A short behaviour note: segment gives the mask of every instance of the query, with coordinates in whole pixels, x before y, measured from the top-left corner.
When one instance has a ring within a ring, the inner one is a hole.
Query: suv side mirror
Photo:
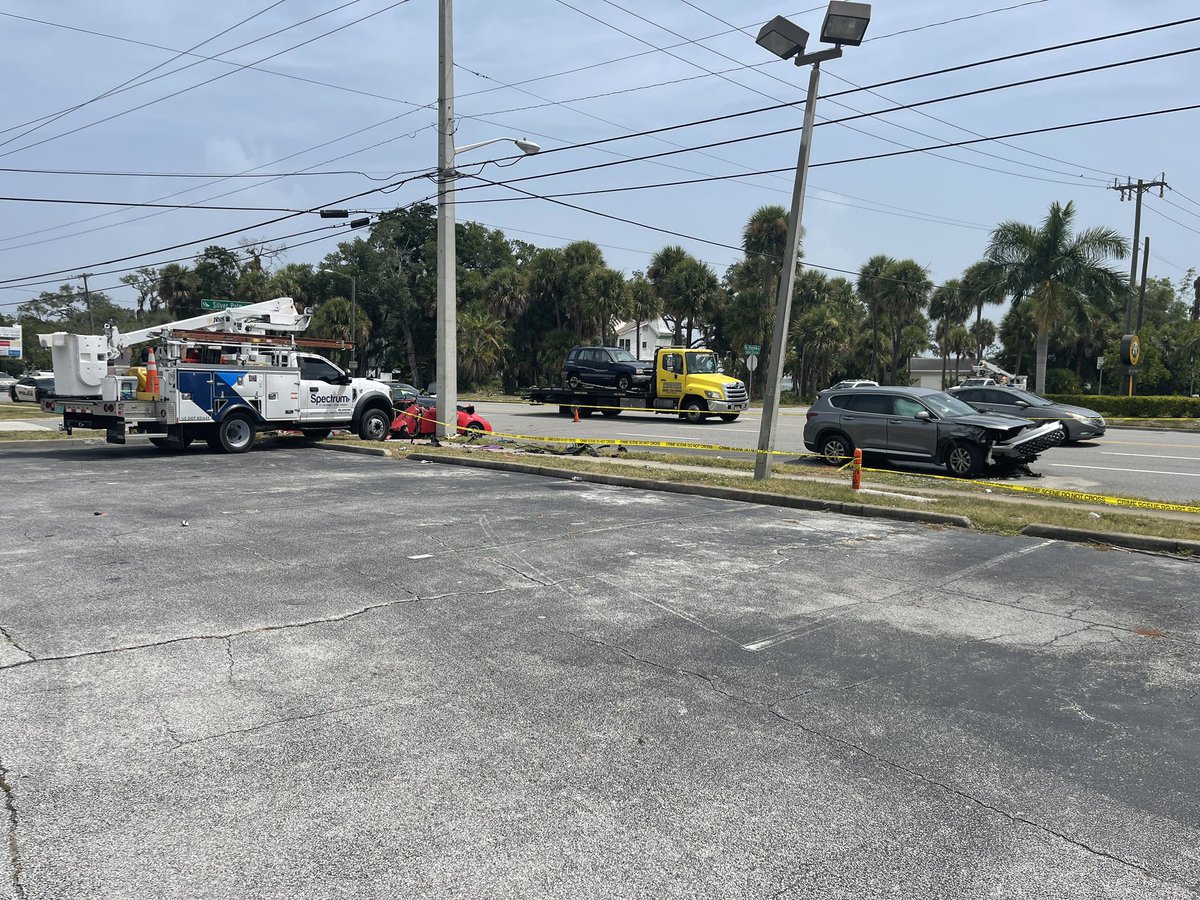
[[[1029,403],[1023,400],[1018,399],[1014,401],[1014,405],[1020,408],[1029,408]]]
[[[931,413],[927,410],[921,410],[914,415],[915,419],[923,421],[932,421],[932,417]]]

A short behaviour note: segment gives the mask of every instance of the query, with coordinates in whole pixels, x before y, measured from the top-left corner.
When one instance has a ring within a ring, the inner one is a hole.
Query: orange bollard
[[[146,365],[147,372],[146,387],[147,392],[151,394],[157,399],[160,392],[159,374],[155,357],[154,349],[148,349]]]
[[[856,448],[853,455],[852,472],[852,489],[857,490],[861,489],[862,461],[862,450]]]
[[[580,421],[579,409],[576,405],[572,407],[573,419],[573,423],[579,423]]]

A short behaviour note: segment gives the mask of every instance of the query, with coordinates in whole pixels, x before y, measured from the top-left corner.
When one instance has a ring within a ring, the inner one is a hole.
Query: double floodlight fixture
[[[860,45],[870,20],[871,8],[869,4],[839,0],[833,0],[829,4],[820,34],[820,42],[838,45]],[[759,45],[782,59],[795,58],[797,66],[810,61],[805,55],[805,49],[810,36],[808,32],[783,16],[777,16],[761,28],[756,40]]]

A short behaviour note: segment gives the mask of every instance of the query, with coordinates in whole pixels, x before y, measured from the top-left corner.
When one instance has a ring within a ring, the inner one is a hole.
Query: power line
[[[164,101],[237,73],[247,68],[288,53],[377,16],[409,1],[410,0],[394,0],[396,1],[381,9],[318,35],[244,65],[197,83],[105,117],[0,154],[0,158],[24,151],[112,120],[130,113]],[[330,12],[361,2],[361,0],[348,0],[348,2]]]
[[[414,176],[383,188],[375,188],[325,203],[304,212],[290,213],[246,227],[235,229],[153,250],[116,258],[18,278],[0,279],[0,286],[75,272],[89,270],[103,266],[123,262],[206,242],[261,228],[323,208],[338,207],[352,200],[401,186],[405,182],[414,180],[421,176]]]
[[[1048,133],[1093,125],[1120,122],[1199,109],[1200,104],[1179,107],[1107,117],[1067,124],[1025,130],[998,135],[952,142],[946,142],[928,147],[920,147],[815,163],[811,164],[810,169],[900,156],[1003,139]],[[625,160],[587,165],[559,171],[527,176],[510,180],[507,184],[594,170],[624,164]],[[796,127],[719,141],[700,146],[705,148],[749,141],[796,131]],[[792,166],[758,172],[762,174],[792,171]],[[697,179],[694,183],[712,180],[723,180],[729,176],[716,176],[711,178]],[[682,151],[666,151],[662,153],[649,155],[643,159],[672,154]]]
[[[108,225],[87,229],[56,237],[7,246],[0,249],[0,253],[93,233],[120,225],[130,224],[163,214],[166,211],[151,213]],[[390,123],[411,114],[411,110],[375,124],[249,169],[240,174],[245,174],[339,142],[347,138]],[[437,126],[430,124],[410,133],[378,142],[365,148],[318,162],[310,168],[335,162],[393,141],[414,137],[422,131]],[[27,232],[0,240],[7,241],[44,233],[116,215],[116,212],[109,212],[68,223]],[[276,175],[256,184],[204,198],[199,202],[219,199],[259,187],[265,186],[286,176]],[[211,182],[163,195],[150,202],[158,202],[192,192],[228,179],[224,175]],[[397,176],[419,173],[421,169],[395,173]],[[263,173],[254,177],[267,177],[267,173]]]
[[[975,148],[968,148],[971,152],[1004,161],[1062,175],[1070,175],[1075,173],[1056,170],[1030,163],[1023,162]],[[982,136],[981,134],[954,124],[923,111],[917,110],[919,115],[960,131],[968,133],[978,137]],[[703,13],[713,19],[732,28],[736,28],[731,23],[712,13],[705,10],[688,0],[680,0],[680,2]],[[885,123],[905,131],[916,134],[925,138],[937,140],[936,136],[889,121],[885,121]],[[1022,7],[1039,3],[1046,2],[1046,0],[1028,0],[1028,2],[1022,3],[1017,6],[1005,7],[1003,11]],[[869,93],[882,99],[891,104],[898,104],[899,102],[884,96],[876,91],[870,90]],[[835,73],[830,73],[837,79],[851,85],[856,88],[862,89],[860,85],[855,84],[847,79],[840,76]],[[961,17],[950,21],[962,21],[968,19],[978,18],[986,13],[979,13],[973,15]],[[834,101],[836,105],[843,107],[857,113],[862,114],[861,110],[851,107],[839,102]],[[880,37],[887,37],[907,33],[908,31],[900,31]],[[774,76],[770,76],[775,80],[791,86],[791,82],[785,81]],[[927,27],[935,27],[933,26],[922,26],[919,28],[908,30],[915,31],[922,30]],[[964,162],[961,160],[954,160],[948,157],[938,157],[958,162]],[[1093,179],[1099,182],[1106,183],[1108,179]],[[613,5],[612,0],[603,0]],[[732,57],[727,57],[723,54],[719,54],[728,59],[732,59]],[[764,75],[768,75],[765,71],[760,73]],[[1103,173],[1110,176],[1113,173]],[[948,24],[944,22],[934,24]],[[1077,168],[1089,168],[1087,167],[1074,167]],[[1042,154],[1032,154],[1035,155],[1042,156]],[[1064,162],[1060,160],[1054,160],[1058,162]],[[1066,165],[1072,165],[1069,163],[1063,163]]]
[[[286,0],[276,0],[268,6],[228,27],[214,35],[194,45],[185,51],[179,51],[170,59],[160,63],[100,94],[73,106],[25,124],[33,126],[20,134],[0,143],[0,147],[26,136],[86,106],[110,96],[122,90],[162,67],[168,65],[183,56],[217,39],[286,2]],[[5,129],[6,132],[14,129]]]
[[[1080,45],[1093,43],[1173,27],[1184,24],[1200,21],[1200,17],[1193,17],[1140,28],[1093,37],[1005,55],[923,73],[916,74],[840,92],[829,96],[842,96],[862,90],[866,90],[948,73],[970,68],[1057,50]],[[671,126],[639,132],[628,135],[618,136],[564,146],[559,148],[548,148],[542,152],[543,156],[563,150],[597,146],[615,141],[655,134],[680,128],[727,120],[753,114],[796,105],[795,103],[791,103],[755,109],[719,116],[710,117],[703,119]],[[263,165],[271,165],[305,153],[323,146],[327,146],[362,132],[410,114],[415,110],[411,110],[384,122],[359,130],[307,149],[273,161]],[[34,234],[44,233],[80,223],[76,222],[50,227],[34,232],[27,232],[17,237],[24,237]],[[193,188],[156,198],[158,200],[165,200],[182,193],[188,193],[206,185],[201,185]],[[326,160],[323,164],[342,159],[355,154],[351,153],[330,160]],[[206,198],[207,199],[218,199],[237,191]],[[88,233],[100,229],[92,229],[84,232],[79,232],[64,237]],[[24,244],[7,248],[9,250],[30,245]],[[113,215],[109,213],[92,219]],[[151,215],[158,215],[162,213],[155,213]]]
[[[313,211],[305,209],[265,207],[209,205],[197,204],[166,204],[149,202],[88,200],[56,198],[0,196],[0,201],[51,204],[137,208],[181,209],[227,211],[282,212],[302,214]],[[358,209],[350,212],[360,212]]]
[[[254,65],[243,66],[230,60],[224,60],[219,57],[239,48],[233,48],[215,56],[208,56],[127,37],[46,20],[0,11],[1,16],[143,47],[195,57],[200,61],[216,62],[226,66],[246,68],[265,74],[334,90],[411,106],[417,109],[434,108],[436,103],[418,104],[411,101],[285,72]],[[35,119],[0,130],[0,135],[41,120]],[[123,93],[127,88],[112,93]],[[170,74],[183,70],[177,69]]]

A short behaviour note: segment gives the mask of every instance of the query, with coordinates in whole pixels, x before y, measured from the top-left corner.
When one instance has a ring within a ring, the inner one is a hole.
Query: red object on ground
[[[411,438],[433,436],[436,432],[438,417],[437,408],[432,406],[423,406],[413,401],[406,408],[398,410],[391,425],[390,431],[393,435]],[[459,406],[457,418],[457,433],[461,435],[469,431],[492,432],[492,427],[488,421],[476,413],[474,406]]]
[[[861,449],[856,448],[853,455],[852,472],[852,489],[857,490],[861,489],[862,461],[863,457]]]

